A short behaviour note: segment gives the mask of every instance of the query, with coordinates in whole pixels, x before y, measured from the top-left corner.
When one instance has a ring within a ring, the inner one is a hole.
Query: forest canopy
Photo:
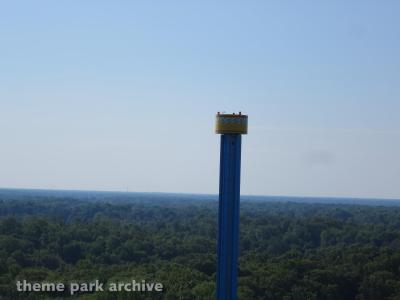
[[[67,297],[67,293],[22,293],[16,291],[16,281],[22,279],[39,282],[61,282],[98,280],[105,283],[115,281],[136,279],[162,283],[165,289],[160,293],[83,293],[73,296],[82,299],[213,299],[215,294],[217,220],[217,202],[214,197],[183,195],[124,195],[103,194],[65,195],[0,192],[0,299],[53,299]],[[281,200],[261,201],[248,199],[241,202],[239,278],[238,299],[297,299],[353,299],[362,300],[383,299],[400,300],[400,207],[335,203],[299,203]]]

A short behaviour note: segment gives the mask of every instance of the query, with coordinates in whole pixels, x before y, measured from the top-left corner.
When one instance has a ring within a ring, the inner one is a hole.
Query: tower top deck
[[[247,134],[248,128],[248,116],[246,115],[241,114],[241,111],[237,114],[234,113],[230,114],[222,113],[218,112],[216,116],[216,121],[215,132],[218,134]]]

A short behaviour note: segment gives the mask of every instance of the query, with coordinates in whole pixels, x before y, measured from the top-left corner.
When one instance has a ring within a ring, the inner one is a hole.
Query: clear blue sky
[[[0,187],[48,188],[218,193],[219,137],[213,133],[214,115],[217,111],[241,111],[249,115],[249,135],[243,138],[242,194],[378,197],[400,198],[400,2],[396,1],[363,1],[3,1],[0,5]]]

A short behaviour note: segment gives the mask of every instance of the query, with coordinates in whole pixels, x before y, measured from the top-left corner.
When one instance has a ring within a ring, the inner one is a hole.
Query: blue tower
[[[218,113],[216,117],[216,133],[221,135],[220,168],[219,202],[218,237],[218,255],[217,278],[217,292],[216,296],[217,300],[237,300],[237,281],[238,259],[239,223],[240,197],[240,176],[241,154],[241,134],[247,134],[248,116],[240,114],[222,114]]]

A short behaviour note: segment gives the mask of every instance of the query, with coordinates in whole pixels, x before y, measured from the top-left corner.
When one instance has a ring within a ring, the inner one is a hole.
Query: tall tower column
[[[222,114],[218,113],[216,117],[216,133],[221,135],[220,164],[219,206],[218,233],[218,255],[217,278],[217,292],[216,296],[217,300],[235,300],[237,297],[237,281],[239,226],[240,192],[241,141],[241,134],[247,134],[248,116],[240,114]]]

